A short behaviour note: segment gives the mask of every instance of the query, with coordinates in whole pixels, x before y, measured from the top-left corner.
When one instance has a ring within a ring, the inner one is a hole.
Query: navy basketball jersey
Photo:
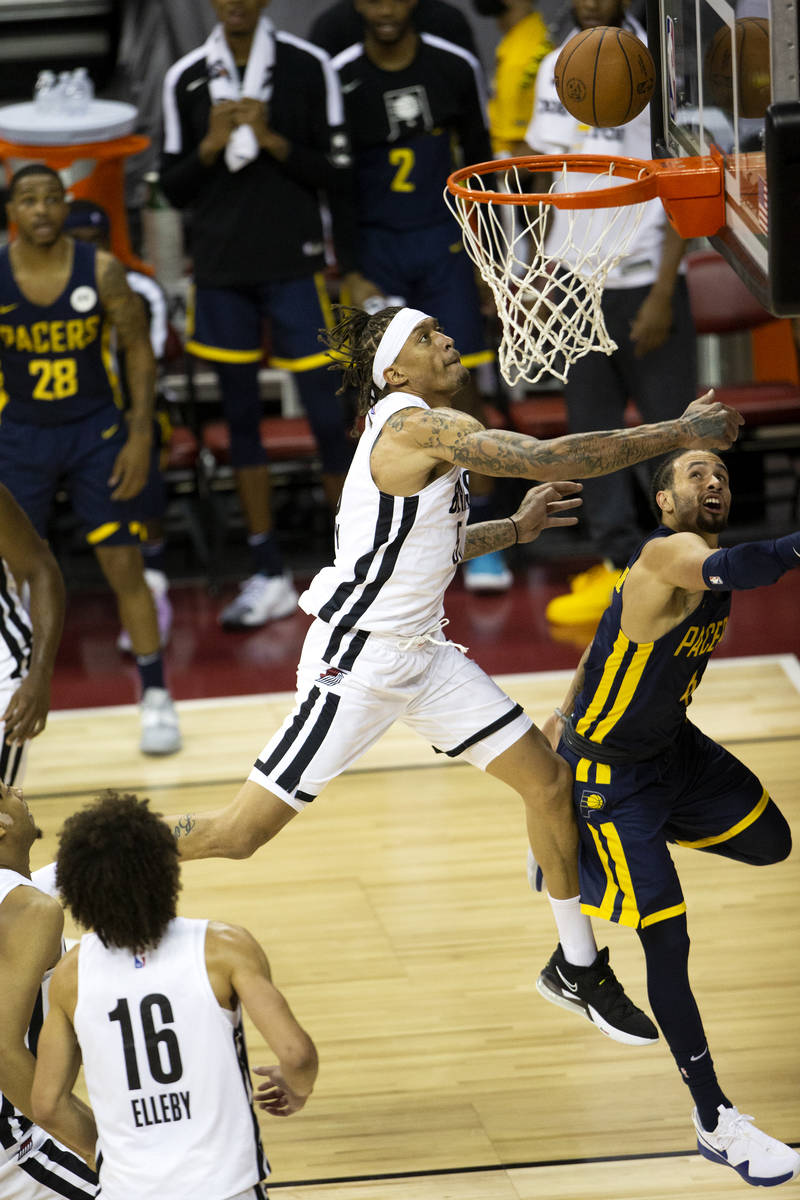
[[[35,305],[23,295],[14,278],[7,246],[0,251],[0,413],[14,420],[39,425],[55,425],[82,418],[111,403],[122,406],[111,342],[112,328],[106,317],[98,294],[95,270],[96,247],[75,241],[72,273],[63,291],[51,305]]]
[[[613,591],[612,600],[599,625],[585,667],[584,684],[576,702],[565,739],[572,749],[598,761],[643,760],[655,756],[673,743],[685,719],[686,710],[706,668],[709,657],[724,633],[730,608],[730,592],[705,592],[698,607],[670,631],[652,643],[636,643],[627,638],[621,628],[622,596],[627,570]],[[629,571],[651,538],[669,536],[674,532],[662,526],[636,550],[628,565]]]
[[[340,78],[352,144],[357,185],[357,223],[394,230],[421,228],[447,222],[451,219],[442,196],[447,177],[455,168],[456,145],[467,162],[487,161],[492,155],[486,122],[483,78],[478,60],[467,51],[432,35],[422,34],[415,61],[401,71],[387,71],[372,63],[359,42],[332,60]]]

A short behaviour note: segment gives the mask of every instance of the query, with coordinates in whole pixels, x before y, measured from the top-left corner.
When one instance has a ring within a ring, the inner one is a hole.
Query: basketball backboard
[[[707,155],[713,145],[724,155],[725,227],[711,239],[763,305],[779,316],[800,315],[800,78],[798,0],[647,0],[648,39],[659,75],[650,108],[654,158]]]

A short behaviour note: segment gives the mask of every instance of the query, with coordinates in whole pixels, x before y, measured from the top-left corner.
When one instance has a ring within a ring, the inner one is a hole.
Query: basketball
[[[555,67],[555,84],[558,95],[566,110],[581,123],[598,127],[615,127],[630,121],[642,111],[650,100],[655,86],[655,65],[648,48],[632,33],[619,27],[602,26],[580,31],[568,41],[559,54]]]
[[[769,20],[759,17],[746,17],[735,20],[734,27],[739,109],[740,116],[747,118],[762,118],[771,99],[770,69]],[[704,60],[705,76],[712,101],[726,112],[733,111],[733,79],[734,61],[730,26],[722,25],[709,44]]]

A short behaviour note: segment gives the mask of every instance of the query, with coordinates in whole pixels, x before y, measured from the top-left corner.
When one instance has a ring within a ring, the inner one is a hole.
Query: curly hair
[[[77,922],[86,928],[94,929],[104,946],[138,952],[156,946],[176,913],[180,884],[178,847],[166,823],[149,809],[149,800],[110,789],[101,793],[93,803],[67,819],[60,833],[56,870],[56,885]]]
[[[365,415],[374,402],[384,394],[387,389],[376,390],[372,377],[374,357],[381,339],[392,319],[400,311],[400,307],[387,307],[372,315],[361,309],[338,305],[335,309],[338,320],[334,327],[320,332],[320,341],[327,346],[329,355],[333,359],[332,368],[342,372],[343,378],[341,387],[337,391],[337,396],[352,388],[355,393],[358,417]]]

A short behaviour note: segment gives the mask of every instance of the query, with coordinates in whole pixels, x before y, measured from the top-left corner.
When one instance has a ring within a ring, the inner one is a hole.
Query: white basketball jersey
[[[33,1127],[33,1122],[17,1110],[6,1097],[0,1093],[0,1145],[7,1150],[23,1141],[28,1133]],[[41,1026],[47,1011],[47,996],[53,968],[46,970],[34,1007],[24,1042],[35,1056]],[[13,870],[0,867],[0,905],[12,891],[20,886],[37,887],[35,882]],[[64,948],[62,939],[62,953]],[[46,889],[36,888],[42,891]]]
[[[15,580],[5,561],[0,558],[0,683],[10,680],[23,678],[27,673],[31,652],[32,630],[30,617],[18,593]]]
[[[393,393],[381,400],[370,410],[343,488],[336,523],[336,552],[334,564],[319,571],[299,600],[300,608],[337,627],[412,636],[432,630],[443,617],[443,596],[462,558],[469,510],[468,472],[455,466],[412,496],[400,497],[381,492],[372,479],[370,453],[386,421],[394,413],[410,407],[430,407],[419,397],[405,393]]]
[[[205,962],[206,921],[174,918],[157,948],[140,955],[104,947],[95,933],[81,938],[78,963],[78,998],[73,1022],[82,1053],[86,1083],[98,1130],[98,1166],[103,1200],[224,1200],[253,1187],[268,1174],[254,1111],[240,1010],[230,1013],[220,1007],[208,978]]]

